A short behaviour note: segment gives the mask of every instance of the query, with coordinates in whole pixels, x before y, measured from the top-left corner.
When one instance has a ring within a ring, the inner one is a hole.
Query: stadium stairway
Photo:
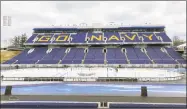
[[[155,33],[154,31],[153,33],[159,41],[160,39],[162,43],[163,41],[163,39],[162,41],[159,35],[158,37]]]
[[[70,36],[72,35],[71,32],[68,38],[68,43],[72,43],[71,42],[72,37]]]
[[[14,64],[19,61],[17,59],[16,61],[11,64]]]
[[[59,60],[58,64],[61,64],[70,51],[71,49],[72,48],[68,48],[65,50],[65,54],[62,58],[62,59]]]
[[[103,38],[104,43],[107,43],[107,39],[106,41],[107,37],[106,39],[104,32],[102,32]]]
[[[58,64],[60,64],[62,61],[63,60],[59,60]]]
[[[38,40],[38,36],[42,34],[39,33],[33,40],[33,44],[34,43]]]
[[[52,40],[50,40],[52,44],[54,40],[55,42],[55,36],[54,38],[55,34],[54,34],[51,39]]]
[[[126,48],[122,48],[124,52],[123,52],[127,60],[127,64],[130,64],[130,60],[128,59],[127,52]]]
[[[142,42],[144,42],[144,39],[141,35]]]
[[[88,53],[88,48],[85,48],[84,53],[84,57],[81,64],[84,64],[85,59]]]
[[[37,64],[39,64],[37,63],[41,60],[36,60],[38,61],[34,63]]]
[[[87,32],[85,38],[86,43],[88,44],[90,39],[89,38],[88,36],[89,32]]]
[[[144,40],[142,36],[138,36],[140,35],[137,33],[136,34],[139,40],[141,40],[142,43],[143,41]]]
[[[153,34],[159,39],[157,40],[161,40],[161,42],[164,42],[162,37],[160,36],[158,35],[160,34],[155,33]]]
[[[159,36],[159,37],[162,43],[163,42],[164,42],[162,38],[162,37]]]
[[[107,59],[106,54],[107,56],[107,48],[106,48],[103,49],[104,55],[104,64],[107,64]],[[105,52],[104,50],[105,49]]]
[[[42,60],[44,59],[47,54],[50,54],[52,52],[53,48],[48,48],[46,52],[46,55],[45,55],[39,60],[37,60],[37,62],[34,63],[37,64]],[[52,41],[51,40],[51,42],[52,42]]]

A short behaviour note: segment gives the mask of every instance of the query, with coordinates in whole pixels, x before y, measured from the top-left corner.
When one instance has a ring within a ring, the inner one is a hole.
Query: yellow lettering
[[[69,36],[67,35],[65,36],[58,36],[56,40],[57,41],[67,41]],[[63,37],[63,38],[65,39],[61,40],[59,39]]]
[[[44,36],[40,37],[38,41],[44,42],[48,42],[49,41],[51,37],[49,36]]]
[[[115,40],[113,39],[118,40],[120,39],[116,36],[114,35],[113,35],[109,38],[109,42],[111,40]]]
[[[92,35],[91,40],[92,41],[95,39],[99,41],[103,40],[102,39],[102,35],[99,35],[99,37],[93,36],[95,35]]]
[[[149,40],[153,40],[152,39],[153,34],[152,34],[148,36],[143,34],[143,36],[147,37]]]
[[[131,37],[127,35],[125,35],[128,39],[133,40],[134,40],[137,35],[135,34]]]

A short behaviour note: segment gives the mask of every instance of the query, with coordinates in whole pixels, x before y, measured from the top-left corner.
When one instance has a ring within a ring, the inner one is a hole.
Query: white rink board
[[[146,68],[148,69],[140,68],[122,68],[118,68],[118,72],[116,69],[112,68],[38,68],[29,68],[25,69],[21,69],[5,70],[1,71],[1,77],[2,75],[5,77],[151,77],[173,77],[181,76],[181,74],[177,72],[169,72],[166,70],[156,69]]]

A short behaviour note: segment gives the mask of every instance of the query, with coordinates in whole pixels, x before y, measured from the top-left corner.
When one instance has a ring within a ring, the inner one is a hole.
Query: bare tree
[[[21,35],[20,44],[21,47],[25,47],[24,44],[27,40],[27,36],[25,32],[24,34]]]
[[[23,34],[20,36],[14,36],[13,40],[12,38],[11,41],[11,45],[15,47],[24,47],[24,43],[26,42],[27,38],[27,36],[25,32],[24,34]]]

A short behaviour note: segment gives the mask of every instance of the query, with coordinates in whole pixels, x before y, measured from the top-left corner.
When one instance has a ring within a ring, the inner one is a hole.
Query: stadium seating
[[[177,61],[181,64],[186,64],[187,63],[186,60],[182,59],[178,60]]]
[[[25,42],[28,44],[36,44],[41,45],[39,44],[46,45],[53,44],[52,47],[36,47],[29,49],[25,49],[22,53],[3,63],[4,64],[186,64],[186,61],[182,58],[180,54],[176,52],[173,48],[170,48],[162,46],[163,42],[172,42],[165,32],[118,32],[105,31],[103,32],[99,31],[95,32],[87,31],[82,32],[78,31],[73,33],[68,32],[68,33],[62,32],[64,33],[35,33]],[[144,43],[149,46],[143,48],[137,47],[132,46],[136,43]],[[117,46],[108,47],[112,44],[117,44]],[[122,47],[121,48],[120,44],[129,44]],[[161,43],[158,45],[150,46],[152,43],[156,44]],[[92,44],[96,44],[97,47],[93,47]],[[86,43],[90,46],[85,46]],[[99,44],[104,45],[104,46],[97,45]],[[126,49],[123,51],[122,50],[122,48]],[[68,46],[69,43],[72,46]],[[80,46],[79,48],[76,46]],[[104,53],[104,49],[106,49],[105,51]]]
[[[173,59],[166,54],[166,53],[161,50],[161,47],[157,46],[151,48],[159,55],[160,58],[161,56],[161,59],[171,60]]]
[[[145,43],[146,42],[161,42],[161,40],[158,40],[156,36],[154,35],[156,34],[150,33],[142,32],[144,33],[138,33],[138,35],[143,37]]]
[[[86,55],[84,62],[84,64],[104,64],[104,57],[103,48],[89,48],[88,53]]]
[[[127,52],[127,56],[130,61],[130,64],[152,64],[148,57],[147,57],[145,53],[142,52],[140,48],[126,47],[125,47]]]
[[[112,32],[96,33],[88,32],[78,32],[75,34],[64,33],[62,34],[34,34],[25,42],[28,43],[69,43],[69,39],[69,38],[73,39],[70,41],[70,43],[86,43],[86,38],[89,38],[89,43],[104,43],[106,42],[102,39],[105,37],[107,38],[107,43],[122,43],[123,41],[122,37],[123,37],[125,41],[124,40],[125,44],[127,41],[128,43],[133,42],[142,42],[142,39],[139,38],[141,37],[143,38],[143,42],[161,42],[161,40],[157,37],[159,36],[162,38],[163,42],[171,42],[171,39],[167,36],[165,32],[158,33],[144,32],[132,32],[134,33],[128,32],[124,33]]]
[[[71,43],[85,43],[86,41],[85,42],[86,37],[86,33],[84,32],[80,33],[74,34],[71,35],[72,40]]]
[[[69,41],[70,34],[56,34],[52,37],[55,39],[52,43],[68,43]]]
[[[107,52],[106,57],[108,65],[109,64],[127,64],[127,60],[124,53],[123,54],[120,48],[107,48]]]
[[[65,52],[66,48],[53,48],[51,52],[45,54],[43,58],[39,60],[40,61],[36,64],[57,64],[58,63],[60,59],[62,59],[65,54]]]
[[[126,34],[121,34],[121,38],[122,37],[126,40],[124,41],[129,43],[130,42],[143,42],[138,38],[138,34],[134,33],[124,33]]]
[[[20,56],[16,59],[19,60],[14,64],[34,64],[44,56],[45,56],[47,48],[46,47],[42,47],[40,48],[35,48],[34,51],[33,51],[30,53],[28,53],[29,51],[27,53],[26,52],[24,56]]]
[[[179,53],[177,52],[172,48],[166,48],[167,51],[171,57],[178,60],[183,59]]]
[[[90,40],[89,39],[89,43],[104,43],[103,38],[103,34],[101,33],[93,33],[89,32],[87,36]]]
[[[156,36],[160,36],[163,40],[163,42],[172,42],[170,38],[167,36],[165,32],[160,32],[162,33],[156,33],[155,32]]]
[[[67,53],[67,54],[64,58],[63,60],[62,58],[62,64],[81,64],[82,60],[84,56],[84,49],[82,48],[71,48],[69,53]]]
[[[147,53],[152,60],[157,64],[176,64],[178,63],[174,60],[177,58],[171,56],[170,58],[170,54],[166,54],[168,53],[162,51],[161,48],[162,47],[157,46],[159,47],[154,46],[156,47],[148,47],[146,48],[147,52]],[[182,58],[181,56],[180,60]],[[182,60],[184,60],[183,58]],[[167,49],[166,50],[167,52]]]
[[[161,61],[161,57],[156,53],[158,52],[154,51],[154,49],[150,47],[148,47],[146,48],[148,56],[153,60],[159,60],[160,59]]]
[[[70,51],[66,53],[67,48],[66,47],[54,48],[53,49],[45,47],[36,47],[38,48],[27,49],[25,50],[17,56],[16,56],[9,60],[3,63],[6,64],[82,64],[82,61],[84,61],[83,64],[104,64],[105,58],[105,54],[103,51],[104,47],[92,47],[88,48],[88,53],[85,52],[85,48],[83,48],[69,47]],[[106,64],[128,64],[128,59],[130,62],[130,64],[153,64],[151,60],[152,60],[157,64],[178,64],[177,61],[181,64],[185,64],[186,62],[180,55],[171,48],[166,48],[166,52],[161,51],[161,47],[157,46],[148,47],[144,50],[148,51],[145,53],[140,49],[142,48],[136,48],[129,46],[125,46],[127,47],[123,47],[126,49],[126,53],[122,52],[121,48],[107,48],[106,51]]]
[[[23,51],[18,55],[9,60],[4,62],[3,64],[12,64],[18,60],[19,58],[21,61],[22,56],[24,58],[29,50],[30,49],[26,49]]]
[[[52,43],[52,40],[51,40],[54,35],[55,34],[47,34],[43,35],[39,34],[37,36],[37,40],[33,43]],[[44,36],[45,36],[45,37],[44,38]]]
[[[138,60],[138,58],[135,52],[133,47],[125,47],[127,52],[127,56],[129,60]]]
[[[39,34],[34,34],[25,42],[28,43],[33,43],[33,41],[37,36]]]

